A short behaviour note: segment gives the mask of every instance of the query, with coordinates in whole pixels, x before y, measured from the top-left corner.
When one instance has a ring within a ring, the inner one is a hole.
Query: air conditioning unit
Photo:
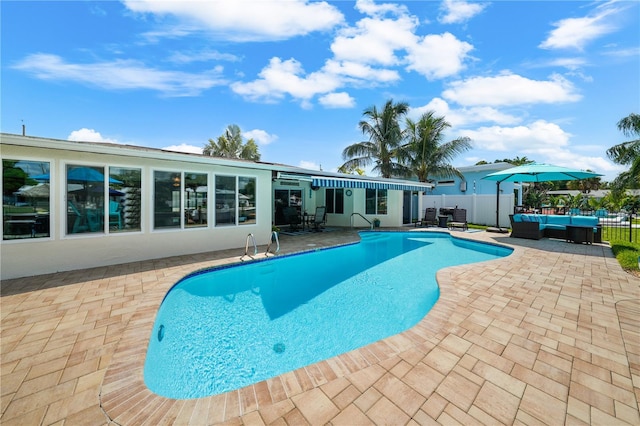
[[[465,181],[461,181],[460,186],[460,191],[462,192],[466,192],[467,188],[467,182]]]

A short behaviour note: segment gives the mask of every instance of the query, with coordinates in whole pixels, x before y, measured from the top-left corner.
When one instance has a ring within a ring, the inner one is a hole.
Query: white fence
[[[509,214],[513,214],[515,202],[515,196],[511,191],[509,194],[500,194],[499,219],[499,224],[496,224],[496,195],[479,195],[475,194],[465,195],[424,195],[422,201],[423,210],[420,215],[424,215],[424,209],[430,207],[434,207],[438,209],[442,207],[449,208],[463,208],[467,210],[467,221],[474,224],[504,227],[510,227]]]

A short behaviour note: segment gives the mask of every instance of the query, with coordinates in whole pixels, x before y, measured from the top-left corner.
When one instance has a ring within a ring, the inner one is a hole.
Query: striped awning
[[[318,187],[341,188],[352,188],[375,189],[401,190],[412,191],[425,191],[432,188],[432,185],[425,183],[408,183],[393,182],[356,179],[331,178],[318,176],[312,176],[312,185]]]

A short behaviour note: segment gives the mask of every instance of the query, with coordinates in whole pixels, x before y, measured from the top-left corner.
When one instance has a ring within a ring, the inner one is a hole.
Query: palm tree
[[[224,134],[218,137],[216,141],[209,139],[209,143],[203,148],[203,155],[236,159],[243,159],[255,161],[260,161],[260,156],[257,145],[253,139],[249,139],[245,144],[242,140],[241,128],[233,123],[226,128]]]
[[[364,168],[374,163],[375,165],[372,170],[385,178],[394,177],[404,177],[410,175],[410,171],[403,163],[407,155],[403,151],[403,132],[398,122],[408,111],[409,107],[406,102],[394,103],[389,99],[380,112],[375,106],[365,109],[363,114],[367,119],[359,122],[359,127],[365,135],[369,135],[369,140],[356,143],[345,148],[342,155],[345,162],[340,169],[349,170]]]
[[[616,145],[607,150],[607,154],[615,163],[625,165],[630,165],[630,170],[622,173],[616,178],[615,182],[618,186],[631,187],[637,187],[640,183],[640,138],[635,140],[627,141]],[[640,137],[640,114],[631,113],[630,115],[620,120],[617,124],[618,129],[627,137]]]
[[[566,181],[566,185],[567,189],[574,190],[579,190],[585,194],[589,193],[593,190],[598,190],[602,185],[601,178],[595,177],[596,178],[580,179],[581,180]],[[591,171],[590,169],[586,171]]]
[[[445,130],[452,126],[442,117],[436,117],[434,111],[429,111],[421,116],[417,123],[407,117],[406,124],[406,134],[408,141],[405,151],[410,155],[407,159],[410,168],[420,182],[428,182],[430,177],[436,176],[444,178],[463,177],[461,173],[449,163],[455,156],[471,148],[470,137],[460,137],[445,143],[442,142]]]

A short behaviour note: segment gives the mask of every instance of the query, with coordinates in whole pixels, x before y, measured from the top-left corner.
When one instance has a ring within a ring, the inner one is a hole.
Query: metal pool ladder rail
[[[366,221],[370,225],[370,229],[374,229],[374,224],[361,214],[356,212],[355,212],[351,214],[350,219],[350,224],[352,229],[354,227],[354,223],[353,219],[354,215],[356,215],[360,217]]]
[[[271,235],[270,236],[266,251],[265,252],[265,256],[268,256],[272,244],[275,240],[276,246],[276,250],[271,254],[276,255],[280,250],[280,248],[278,234],[276,231],[272,231]]]
[[[247,235],[244,255],[240,257],[240,260],[243,260],[244,257],[249,257],[253,259],[253,256],[254,256],[257,255],[258,251],[254,235],[251,233]],[[254,254],[252,256],[248,254],[250,241],[252,243],[254,250]]]

